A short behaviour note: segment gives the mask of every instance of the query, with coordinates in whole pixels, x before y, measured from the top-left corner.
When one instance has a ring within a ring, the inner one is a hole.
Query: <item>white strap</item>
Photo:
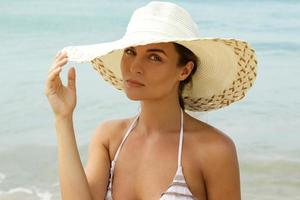
[[[182,153],[183,139],[183,112],[181,108],[181,117],[180,126],[181,124],[180,131],[179,147],[178,152],[178,166],[181,166]],[[131,124],[124,137],[120,145],[119,146],[115,156],[113,160],[115,163],[119,155],[121,148],[123,145],[123,144],[127,138],[132,129],[135,127],[137,119],[139,118],[139,116],[140,112]]]
[[[115,163],[119,155],[121,148],[122,147],[124,142],[133,128],[135,127],[137,119],[139,118],[140,113],[139,113],[131,124],[124,137],[123,138],[123,139],[120,145],[119,146],[114,158],[113,160]]]
[[[182,166],[181,165],[182,152],[183,140],[183,112],[181,108],[181,120],[180,125],[181,123],[180,134],[179,148],[178,152],[179,150],[178,155],[178,167]]]

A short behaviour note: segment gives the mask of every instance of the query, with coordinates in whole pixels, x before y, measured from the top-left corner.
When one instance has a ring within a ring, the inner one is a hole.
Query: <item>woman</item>
[[[71,47],[67,47],[57,55],[47,77],[45,93],[54,112],[59,156],[59,171],[62,199],[115,199],[136,199],[187,200],[191,199],[208,200],[241,200],[238,159],[234,143],[225,133],[187,114],[184,109],[195,111],[207,111],[227,106],[245,96],[245,92],[251,87],[256,75],[256,62],[254,52],[245,41],[199,38],[196,26],[187,12],[175,4],[164,2],[152,2],[135,11],[128,26],[126,34],[121,40],[105,44]],[[76,144],[72,116],[76,103],[75,69],[71,68],[68,73],[68,83],[65,87],[61,82],[59,75],[67,60],[91,62],[96,70],[109,82],[117,88],[124,90],[128,99],[140,101],[140,111],[134,118],[105,121],[97,127],[91,140],[87,165],[83,169]]]

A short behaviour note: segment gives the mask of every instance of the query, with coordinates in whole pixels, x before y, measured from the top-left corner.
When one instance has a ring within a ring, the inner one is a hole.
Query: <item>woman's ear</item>
[[[193,61],[189,61],[185,66],[180,68],[180,78],[179,76],[180,81],[185,80],[189,75],[192,71],[194,67],[194,63]]]

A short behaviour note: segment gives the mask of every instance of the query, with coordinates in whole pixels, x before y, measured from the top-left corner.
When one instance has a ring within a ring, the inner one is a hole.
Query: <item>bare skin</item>
[[[137,125],[127,139],[121,151],[116,165],[113,186],[113,200],[124,199],[135,199],[150,200],[159,199],[161,193],[166,191],[176,172],[180,124],[180,107],[177,95],[177,91],[180,80],[184,80],[192,70],[193,64],[189,62],[186,66],[177,67],[176,63],[178,56],[172,43],[161,43],[129,48],[124,51],[121,66],[122,75],[124,80],[133,79],[141,82],[145,85],[139,87],[133,86],[124,82],[126,95],[130,99],[140,101],[141,109],[141,114]],[[230,138],[219,130],[184,113],[184,138],[182,160],[183,172],[189,187],[194,196],[202,200],[240,200],[240,182],[238,162],[235,146]],[[72,145],[62,145],[58,142],[61,151],[60,162],[67,156],[73,161],[73,166],[67,161],[60,165],[60,177],[62,194],[66,194],[64,199],[104,199],[108,183],[110,164],[125,133],[133,118],[113,120],[103,122],[95,129],[89,148],[88,162],[83,172],[76,144],[73,139]],[[68,99],[65,95],[59,103],[48,96],[56,92],[45,92],[53,109],[57,123],[57,134],[61,141],[67,141],[74,138],[74,131],[70,128],[58,128],[62,127],[72,127],[72,119],[72,114],[76,104],[71,100],[76,99],[75,80],[75,71],[72,67],[69,74],[70,87]],[[66,64],[62,61],[66,55],[61,55],[54,61],[54,66]],[[54,75],[48,74],[48,81],[52,77],[59,79],[59,71]],[[46,91],[60,83],[56,84],[50,81]],[[85,198],[78,198],[78,194],[86,194]],[[63,100],[69,103],[61,107]],[[76,176],[76,184],[71,183]],[[165,51],[152,51],[159,49]]]
[[[73,112],[76,105],[75,69],[71,68],[68,72],[68,81],[67,86],[64,86],[59,76],[63,66],[67,63],[67,58],[66,53],[59,53],[56,57],[50,69],[49,69],[45,87],[45,92],[54,114],[56,132],[58,147],[59,173],[61,193],[61,198],[64,200],[92,200],[93,198],[80,158],[75,138],[73,123]]]

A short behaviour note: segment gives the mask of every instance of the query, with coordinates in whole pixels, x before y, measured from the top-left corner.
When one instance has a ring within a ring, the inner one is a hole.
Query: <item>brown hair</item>
[[[180,105],[183,110],[185,109],[184,104],[183,98],[182,96],[182,92],[186,84],[191,81],[193,74],[195,74],[196,71],[198,67],[199,61],[198,57],[189,49],[177,43],[173,43],[177,52],[179,56],[177,64],[180,67],[184,66],[190,61],[194,62],[194,66],[191,72],[188,77],[180,82],[178,90],[179,101]]]

